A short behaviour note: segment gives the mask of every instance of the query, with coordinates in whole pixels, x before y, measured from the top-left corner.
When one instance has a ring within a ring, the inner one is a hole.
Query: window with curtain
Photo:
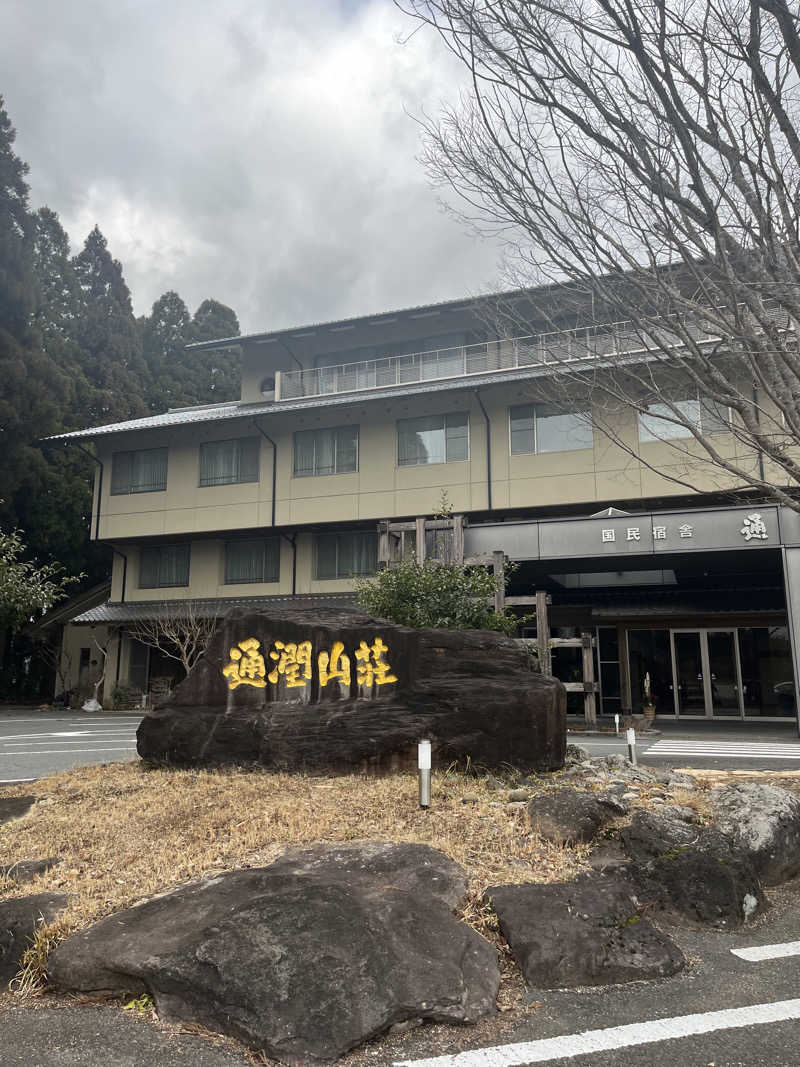
[[[355,426],[345,426],[327,429],[298,431],[294,435],[294,477],[317,476],[356,472],[358,468],[359,427]]]
[[[586,412],[567,412],[543,405],[522,405],[510,407],[510,446],[512,455],[542,453],[589,449],[593,448],[593,430]]]
[[[256,437],[245,438],[203,443],[200,447],[200,470],[199,483],[200,487],[253,482],[259,481],[259,465],[260,439]]]
[[[278,537],[254,540],[228,542],[225,546],[225,569],[224,578],[225,584],[266,583],[279,581],[280,569],[280,543]]]
[[[167,486],[168,448],[156,448],[143,450],[119,452],[112,454],[112,470],[111,491],[112,495],[159,491],[165,491]]]
[[[697,395],[673,401],[675,407],[683,418],[700,433],[709,436],[730,432],[731,409],[714,401]],[[665,441],[691,437],[692,433],[688,425],[672,421],[676,416],[667,403],[655,403],[648,405],[646,413],[640,413],[638,421],[640,442]]]
[[[377,571],[378,538],[377,533],[368,531],[349,531],[337,533],[320,534],[315,537],[315,579],[336,579],[372,575]]]
[[[142,548],[140,556],[139,588],[154,588],[187,586],[189,582],[190,550],[189,543],[168,545],[150,546]]]
[[[397,424],[399,466],[431,464],[467,460],[469,456],[469,442],[468,415],[463,412],[443,415],[426,416],[419,418],[399,420]]]

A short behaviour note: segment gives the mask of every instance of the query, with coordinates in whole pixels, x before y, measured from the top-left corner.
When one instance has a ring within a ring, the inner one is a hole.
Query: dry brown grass
[[[4,795],[35,795],[38,801],[26,815],[0,827],[0,864],[57,854],[63,861],[22,888],[10,879],[0,883],[0,899],[24,893],[53,891],[67,894],[69,902],[55,929],[45,928],[41,938],[58,937],[170,887],[224,870],[268,864],[288,846],[364,838],[423,843],[439,848],[465,867],[470,877],[470,894],[464,918],[486,933],[484,916],[476,901],[487,885],[499,882],[548,881],[568,879],[583,865],[581,852],[545,843],[529,826],[525,810],[509,810],[496,803],[503,795],[487,791],[482,781],[448,772],[435,775],[431,811],[418,809],[416,777],[407,774],[384,778],[344,777],[310,777],[265,772],[150,770],[134,762],[84,768],[11,789]],[[30,958],[42,960],[40,947],[35,945]]]

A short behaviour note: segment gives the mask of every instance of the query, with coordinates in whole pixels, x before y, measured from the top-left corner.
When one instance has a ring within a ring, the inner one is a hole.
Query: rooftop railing
[[[303,370],[280,372],[276,384],[276,401],[396,387],[414,383],[498,373],[526,367],[578,363],[609,356],[628,356],[685,347],[681,334],[666,321],[664,327],[637,328],[631,320],[613,323],[511,338]],[[696,343],[714,344],[720,339],[697,326],[683,326]],[[789,328],[787,312],[777,307],[768,314],[783,329]]]

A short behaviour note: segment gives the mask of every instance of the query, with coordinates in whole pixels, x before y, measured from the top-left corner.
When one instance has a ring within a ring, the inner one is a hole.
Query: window
[[[320,579],[337,579],[374,574],[377,570],[377,560],[378,542],[377,533],[369,532],[352,531],[340,533],[317,535],[315,539],[315,578]]]
[[[701,433],[708,436],[729,432],[731,413],[730,408],[710,400],[692,397],[673,401],[674,406],[683,418]],[[639,413],[639,442],[675,440],[692,436],[691,430],[684,423],[672,421],[677,417],[667,403],[654,403],[647,406],[647,413]]]
[[[358,468],[358,453],[359,431],[358,426],[346,426],[329,429],[300,431],[294,433],[294,477],[318,476],[356,472]]]
[[[257,583],[278,582],[280,570],[280,543],[278,538],[228,542],[225,546],[225,569],[224,580],[225,584]]]
[[[468,460],[469,449],[468,415],[464,413],[427,416],[419,418],[399,420],[397,425],[398,441],[398,466],[431,464]]]
[[[259,481],[259,463],[260,441],[257,437],[203,443],[200,447],[200,472],[199,483],[200,487],[255,482]]]
[[[186,544],[154,546],[142,548],[140,557],[139,588],[153,588],[187,586],[189,581],[190,546]]]
[[[589,449],[593,448],[593,433],[587,412],[566,412],[540,405],[524,405],[510,408],[510,446],[512,455],[517,455]]]
[[[120,452],[114,453],[112,459],[112,476],[111,491],[112,495],[159,491],[167,490],[168,451],[165,447],[145,450]]]

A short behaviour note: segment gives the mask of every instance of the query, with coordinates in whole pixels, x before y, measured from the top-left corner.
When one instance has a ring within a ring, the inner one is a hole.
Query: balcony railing
[[[276,376],[275,401],[281,401],[395,387],[428,381],[467,377],[528,367],[577,363],[608,356],[628,356],[683,347],[684,343],[679,332],[666,321],[664,327],[637,328],[631,320],[608,324],[526,336],[303,370],[279,372]],[[697,343],[714,344],[719,338],[702,330],[699,326],[683,327]],[[769,315],[782,329],[790,328],[786,311],[776,307]]]

